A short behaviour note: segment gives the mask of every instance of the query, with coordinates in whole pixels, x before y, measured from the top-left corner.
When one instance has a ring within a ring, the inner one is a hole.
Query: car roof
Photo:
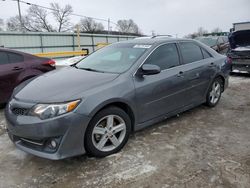
[[[1,47],[0,46],[0,51],[11,52],[23,55],[23,56],[32,57],[38,57],[31,54],[20,51],[15,50],[7,48]]]
[[[197,40],[191,39],[180,38],[168,37],[164,37],[148,38],[142,37],[144,38],[138,38],[126,41],[119,42],[117,43],[132,44],[153,45],[157,46],[165,43],[172,42],[193,42],[197,43],[208,51],[214,56],[215,56],[219,55],[211,48]]]
[[[169,37],[154,37],[156,38],[148,37],[138,37],[140,38],[136,38],[131,40],[119,42],[120,43],[127,43],[138,44],[142,44],[151,45],[164,43],[169,42],[186,41],[194,41],[191,39],[184,39]]]
[[[194,39],[201,39],[205,38],[218,39],[219,37],[223,37],[221,36],[200,36],[202,37],[197,37]]]
[[[27,54],[25,53],[24,52],[11,49],[3,47],[0,47],[0,51],[12,52],[22,54]]]

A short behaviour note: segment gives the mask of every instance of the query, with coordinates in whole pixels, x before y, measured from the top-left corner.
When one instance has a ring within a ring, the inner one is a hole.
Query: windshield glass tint
[[[125,71],[129,69],[140,56],[146,51],[148,47],[147,48],[142,45],[130,44],[124,44],[120,43],[122,44],[115,44],[101,49],[95,52],[84,59],[77,64],[76,67],[82,69],[89,69],[102,72],[119,73],[125,72]]]
[[[215,46],[216,45],[217,39],[215,38],[198,38],[199,41],[211,47],[211,46]]]

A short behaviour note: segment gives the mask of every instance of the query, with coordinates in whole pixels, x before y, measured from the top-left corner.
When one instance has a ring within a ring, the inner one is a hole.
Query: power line
[[[53,8],[40,5],[36,4],[21,0],[10,0],[12,1],[16,1],[16,2],[20,1],[18,2],[31,6],[33,6],[31,5],[35,6],[45,9],[52,11],[58,11],[57,9],[53,9]],[[110,19],[105,19],[101,18],[91,17],[83,15],[72,13],[70,15],[84,18],[88,18],[96,20],[103,21],[114,24],[114,25],[119,26],[114,22],[110,21]],[[1,1],[5,1],[7,0],[3,0]]]

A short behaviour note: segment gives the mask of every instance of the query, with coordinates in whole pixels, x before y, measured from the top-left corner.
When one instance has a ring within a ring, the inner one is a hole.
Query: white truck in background
[[[250,30],[250,20],[249,22],[245,22],[233,23],[233,28],[229,31],[233,32],[243,30]]]

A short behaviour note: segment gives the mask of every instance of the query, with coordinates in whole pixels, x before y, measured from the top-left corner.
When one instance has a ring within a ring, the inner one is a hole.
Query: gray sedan
[[[230,61],[210,48],[196,41],[163,37],[154,37],[147,39],[137,39],[116,43],[101,49],[85,58],[75,65],[50,72],[34,79],[28,80],[16,88],[6,108],[7,127],[10,138],[19,149],[41,157],[52,159],[61,159],[86,153],[98,157],[103,157],[118,152],[126,143],[131,132],[136,131],[184,111],[205,103],[210,107],[214,107],[219,102],[222,92],[228,87],[228,79],[231,66]]]

